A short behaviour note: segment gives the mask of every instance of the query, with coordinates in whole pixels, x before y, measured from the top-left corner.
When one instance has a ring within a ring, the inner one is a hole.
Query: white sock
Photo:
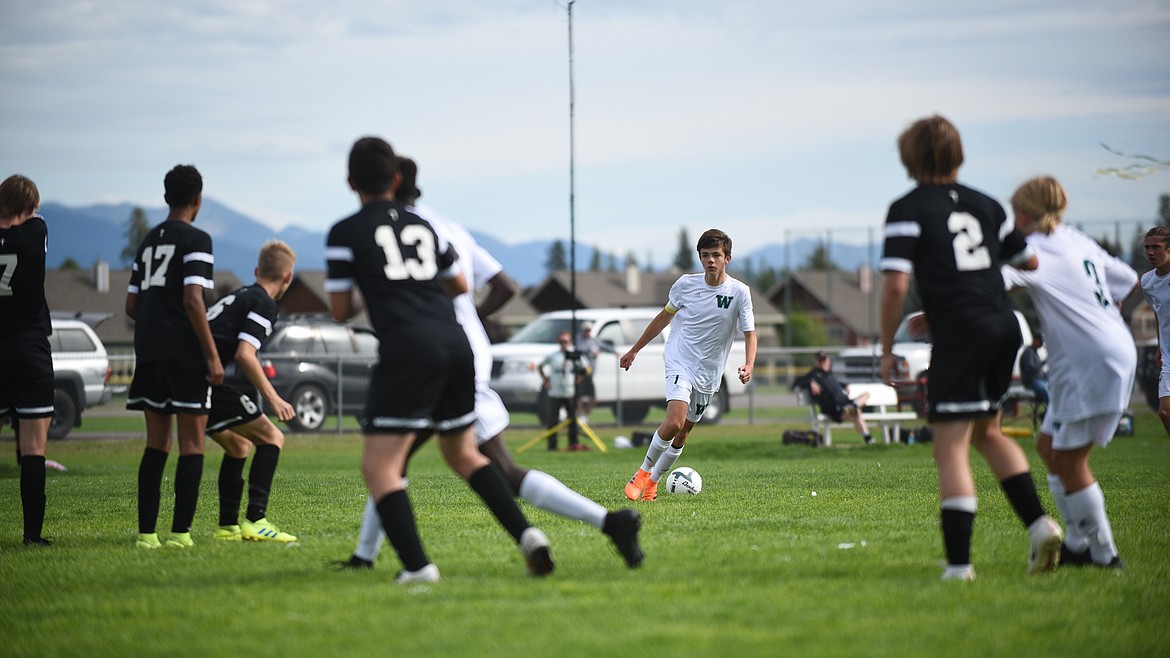
[[[367,499],[359,533],[358,543],[354,551],[354,555],[367,561],[374,562],[379,554],[385,537],[381,519],[372,496],[367,496]]]
[[[658,482],[665,473],[671,469],[678,459],[682,451],[685,446],[676,448],[671,445],[662,454],[654,466],[650,477],[651,481]]]
[[[1114,541],[1110,524],[1106,514],[1104,496],[1098,482],[1080,491],[1065,496],[1070,514],[1070,527],[1075,526],[1078,532],[1087,538],[1091,556],[1096,564],[1108,564],[1118,554]]]
[[[1049,474],[1047,478],[1048,486],[1056,504],[1066,529],[1065,543],[1072,552],[1082,553],[1088,546],[1088,539],[1081,533],[1072,521],[1066,497],[1067,495],[1062,481],[1056,474]]]
[[[556,514],[591,524],[599,529],[603,527],[608,510],[599,504],[571,489],[553,476],[537,470],[530,470],[521,482],[519,489],[520,497],[537,507]]]
[[[656,430],[650,443],[643,463],[641,469],[647,472],[651,472],[655,466],[660,456],[671,446],[671,442],[662,439]]]
[[[959,511],[974,514],[977,512],[977,498],[974,496],[952,496],[941,500],[940,507],[942,509]]]

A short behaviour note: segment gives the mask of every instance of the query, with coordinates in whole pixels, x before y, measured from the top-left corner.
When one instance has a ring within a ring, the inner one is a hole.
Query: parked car
[[[617,359],[629,349],[662,307],[644,308],[615,308],[583,309],[576,312],[578,327],[585,322],[592,323],[597,339],[613,348],[614,353],[600,355],[594,366],[593,377],[598,405],[613,408],[615,415],[620,398],[622,422],[637,423],[643,421],[652,406],[665,407],[664,358],[665,339],[669,334],[670,326],[643,349],[629,371],[620,371]],[[541,360],[559,348],[556,339],[561,332],[570,330],[572,315],[570,311],[557,311],[540,315],[505,342],[492,345],[493,366],[490,385],[500,396],[510,411],[536,412],[542,423],[547,423],[550,412],[548,398],[537,369]],[[737,367],[742,363],[744,346],[741,338],[734,344],[719,391],[712,399],[703,416],[703,422],[716,423],[730,407],[730,395],[743,392],[746,387],[738,379]]]
[[[364,408],[371,367],[377,361],[378,339],[370,328],[349,324],[340,324],[325,316],[290,316],[278,320],[271,336],[259,353],[262,367],[278,394],[295,408],[296,416],[287,423],[291,431],[310,432],[319,430],[330,414],[359,414]],[[233,362],[226,370],[225,379],[244,386],[250,386]]]
[[[83,321],[59,318],[51,318],[52,332],[50,338],[55,378],[54,414],[48,433],[50,439],[63,439],[73,428],[81,426],[83,410],[109,401],[113,391],[109,385],[111,372],[109,359],[104,345],[90,326]]]

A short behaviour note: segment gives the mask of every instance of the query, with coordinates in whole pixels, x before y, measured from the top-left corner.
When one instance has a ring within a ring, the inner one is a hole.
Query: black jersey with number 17
[[[47,225],[42,217],[35,215],[19,225],[9,228],[0,228],[0,340],[6,340],[17,335],[36,334],[47,336],[51,330],[48,307],[46,302],[44,285],[46,264],[47,238]]]
[[[141,362],[203,357],[202,349],[183,307],[185,285],[197,285],[207,289],[213,288],[213,270],[212,239],[207,233],[183,221],[166,221],[151,230],[140,245],[132,268],[128,292],[137,295],[134,340],[136,359]]]
[[[375,201],[365,205],[359,212],[335,224],[329,232],[326,247],[327,271],[326,291],[331,292],[346,292],[356,285],[362,293],[383,354],[403,343],[415,344],[437,333],[462,332],[456,321],[451,298],[440,286],[438,276],[453,266],[457,256],[449,243],[435,232],[428,223],[402,205],[391,201]]]
[[[260,284],[256,283],[236,290],[220,299],[207,310],[207,317],[220,360],[226,369],[233,362],[240,341],[247,342],[259,350],[270,336],[278,314],[277,304]]]
[[[886,221],[884,251],[879,268],[914,274],[925,312],[932,323],[951,318],[954,312],[1011,309],[1010,302],[1005,292],[1000,267],[1003,262],[1018,262],[1031,254],[1023,237],[1008,220],[1000,204],[985,194],[956,183],[944,185],[921,185],[891,205]]]

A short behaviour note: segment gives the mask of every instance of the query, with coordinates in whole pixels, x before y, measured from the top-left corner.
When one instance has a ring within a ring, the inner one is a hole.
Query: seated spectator
[[[841,422],[847,415],[867,445],[872,444],[873,440],[862,415],[861,408],[869,398],[869,392],[863,393],[854,399],[849,396],[847,386],[840,383],[831,372],[831,358],[823,351],[818,351],[815,355],[815,365],[810,371],[795,380],[794,386],[807,389],[823,413],[835,422]]]
[[[1034,332],[1032,344],[1024,349],[1020,357],[1020,375],[1023,386],[1034,393],[1037,402],[1047,405],[1049,401],[1048,382],[1045,366],[1037,350],[1043,345],[1043,338],[1040,332]]]

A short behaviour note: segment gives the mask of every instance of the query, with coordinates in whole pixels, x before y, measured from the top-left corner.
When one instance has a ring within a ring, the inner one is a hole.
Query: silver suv
[[[109,385],[111,370],[108,356],[104,345],[89,325],[79,320],[55,318],[51,319],[53,331],[50,340],[55,376],[54,415],[48,433],[50,439],[62,439],[75,427],[80,427],[83,409],[109,402],[112,392]]]

